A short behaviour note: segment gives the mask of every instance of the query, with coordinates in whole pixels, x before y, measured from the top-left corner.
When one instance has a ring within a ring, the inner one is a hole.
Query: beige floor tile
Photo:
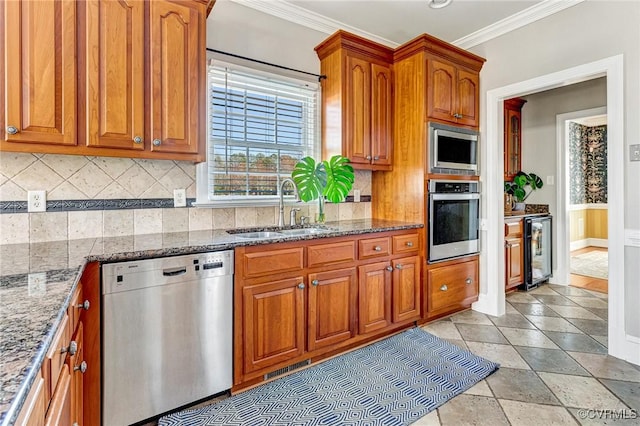
[[[429,413],[412,424],[412,425],[417,426],[440,426],[441,424],[438,415],[437,410],[434,410]]]
[[[583,334],[583,332],[568,321],[566,319],[558,317],[548,317],[544,316],[526,315],[527,319],[535,325],[538,329],[548,331],[552,331],[567,332],[572,333]]]
[[[590,410],[570,408],[567,410],[572,413],[574,417],[578,419],[580,425],[585,426],[616,425],[614,426],[638,426],[640,423],[640,414],[635,414],[630,410],[626,410],[619,412],[599,412],[595,410]],[[627,419],[623,417],[626,413]]]
[[[538,375],[565,406],[575,408],[598,409],[622,409],[627,407],[607,389],[594,378],[574,376],[560,374],[539,372]]]
[[[514,303],[540,303],[537,299],[532,296],[528,294],[517,292],[516,293],[512,293],[506,296],[506,300],[509,302]]]
[[[467,350],[469,350],[467,345],[465,341],[460,339],[443,339],[445,340],[452,344],[457,346],[462,349]]]
[[[593,313],[582,307],[575,306],[546,305],[550,308],[562,316],[568,318],[590,319],[597,320],[601,320],[598,316]]]
[[[520,346],[544,348],[551,349],[559,349],[557,345],[554,343],[540,331],[537,330],[521,329],[502,327],[498,327],[502,333],[509,341],[513,346]]]
[[[507,302],[505,305],[505,314],[519,314],[519,311],[514,308],[511,304]]]
[[[542,286],[537,288],[527,293],[529,294],[550,295],[556,296],[560,294],[558,293],[549,287],[544,285]]]
[[[493,394],[486,381],[482,380],[466,391],[465,390],[464,394],[477,395],[482,396],[493,397]]]
[[[569,296],[565,296],[572,301],[579,305],[583,307],[587,307],[607,309],[608,305],[607,301],[601,299],[596,297],[589,297]]]
[[[455,323],[481,324],[486,325],[493,325],[493,324],[486,315],[472,310],[467,310],[460,313],[454,315],[449,318]]]
[[[608,336],[602,336],[594,335],[590,337],[592,337],[598,341],[600,343],[606,347],[608,347]]]
[[[579,424],[573,418],[566,408],[561,407],[557,407],[546,405],[529,403],[500,399],[499,402],[512,426],[529,426],[552,425],[575,425]]]
[[[566,352],[572,357],[594,376],[599,378],[619,380],[634,382],[640,382],[640,371],[627,362],[607,355],[578,352]]]
[[[438,409],[441,424],[444,426],[458,426],[462,425],[475,426],[489,425],[493,426],[510,425],[502,411],[496,399],[480,396],[462,394],[451,400]]]
[[[498,363],[503,367],[525,369],[531,369],[524,360],[512,346],[508,345],[478,342],[467,342],[467,345],[472,353]]]
[[[440,338],[447,339],[462,339],[462,337],[458,331],[454,323],[448,320],[435,321],[437,322],[430,323],[422,327],[426,331]]]

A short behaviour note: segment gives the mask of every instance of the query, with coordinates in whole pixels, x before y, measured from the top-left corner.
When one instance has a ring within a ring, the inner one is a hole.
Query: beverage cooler
[[[543,282],[548,281],[552,274],[552,216],[548,216],[528,217],[524,219],[524,277],[525,281],[523,285],[527,291],[536,287]]]

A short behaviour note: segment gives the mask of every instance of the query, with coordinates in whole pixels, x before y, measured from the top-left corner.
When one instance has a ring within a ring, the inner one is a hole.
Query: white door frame
[[[605,76],[607,81],[608,151],[608,201],[616,209],[610,209],[608,221],[609,251],[609,300],[608,345],[609,354],[639,364],[640,344],[627,336],[625,329],[624,278],[624,72],[623,55],[618,55],[487,91],[486,96],[486,115],[484,125],[486,136],[482,139],[493,142],[481,144],[482,153],[490,167],[484,167],[481,177],[484,184],[485,208],[487,225],[486,244],[481,252],[481,293],[477,302],[472,305],[474,310],[493,315],[504,315],[505,308],[503,177],[503,103],[505,99],[557,88]]]
[[[607,114],[607,106],[591,109],[560,114],[556,116],[557,166],[556,174],[557,178],[557,194],[555,218],[556,218],[556,256],[557,264],[553,272],[553,278],[550,282],[567,285],[570,281],[570,237],[569,204],[570,180],[569,147],[566,122],[582,118]]]

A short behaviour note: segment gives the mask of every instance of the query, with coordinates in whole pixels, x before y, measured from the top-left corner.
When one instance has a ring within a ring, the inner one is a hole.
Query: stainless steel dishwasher
[[[112,426],[127,425],[147,419],[231,388],[232,382],[232,330],[233,250],[108,264],[103,265],[102,291],[103,411],[102,424]]]

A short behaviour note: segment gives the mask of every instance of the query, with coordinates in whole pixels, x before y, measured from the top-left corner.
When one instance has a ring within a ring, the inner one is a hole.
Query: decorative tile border
[[[75,200],[51,200],[47,201],[47,205],[46,212],[63,212],[76,211],[109,210],[144,209],[163,208],[174,208],[174,198],[150,198],[148,199],[97,199]],[[28,213],[28,206],[27,201],[0,201],[0,214]],[[371,195],[360,196],[360,202],[371,202]],[[187,207],[192,207],[196,200],[195,198],[187,198]],[[344,202],[353,202],[353,196],[348,196]]]

